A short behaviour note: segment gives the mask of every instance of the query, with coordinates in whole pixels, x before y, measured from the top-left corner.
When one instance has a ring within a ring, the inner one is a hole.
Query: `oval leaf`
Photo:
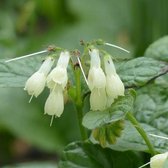
[[[64,157],[60,162],[58,166],[60,168],[107,168],[121,168],[126,167],[133,168],[137,167],[141,165],[140,160],[136,154],[132,152],[120,152],[114,151],[110,149],[104,149],[99,146],[100,145],[95,145],[88,143],[83,143],[77,142],[79,143],[72,143],[68,145],[64,151]]]
[[[164,36],[166,37],[161,38],[150,45],[145,52],[145,56],[148,57],[153,58],[164,61],[168,61],[168,36]]]
[[[168,67],[166,63],[164,62],[158,61],[154,59],[150,58],[141,57],[137,58],[136,58],[122,64],[118,67],[117,71],[119,74],[126,87],[137,87],[145,85],[146,83],[155,78],[161,75],[166,73],[168,71]]]

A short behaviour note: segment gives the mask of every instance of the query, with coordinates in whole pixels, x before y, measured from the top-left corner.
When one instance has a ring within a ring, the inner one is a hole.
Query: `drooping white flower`
[[[44,109],[45,110],[45,114],[51,115],[53,116],[60,117],[63,112],[64,108],[64,101],[63,94],[63,90],[61,85],[55,85],[57,86],[53,89],[51,91],[48,98],[47,98]]]
[[[107,102],[105,88],[106,84],[106,80],[105,75],[101,67],[100,61],[99,52],[97,49],[93,49],[89,52],[91,59],[90,68],[88,76],[88,84],[90,91],[91,89],[90,102],[91,110],[95,111],[96,110],[104,110],[106,108],[106,104]]]
[[[48,57],[43,63],[37,72],[34,73],[26,82],[24,90],[25,90],[29,93],[28,94],[36,97],[39,96],[44,89],[45,88],[45,84],[47,75],[51,69],[52,66],[54,62],[54,59],[50,57]]]
[[[168,152],[162,154],[158,154],[154,156],[150,159],[150,167],[153,168],[162,168],[165,162],[168,157]]]
[[[45,109],[45,114],[52,115],[52,119],[53,119],[53,116],[60,117],[63,112],[64,108],[64,97],[63,93],[65,88],[67,84],[68,79],[67,72],[67,67],[69,62],[70,56],[69,52],[65,51],[66,52],[61,52],[60,56],[58,60],[57,65],[50,73],[47,78],[47,85],[49,89],[50,87],[50,94],[47,100],[46,101],[44,111]],[[52,124],[52,120],[51,121]]]
[[[113,62],[110,56],[109,55],[105,55],[104,58],[105,69],[106,77],[106,91],[109,98],[109,101],[108,106],[112,104],[115,98],[117,98],[119,96],[124,96],[124,92],[125,90],[124,85],[119,76],[116,72],[116,70]]]
[[[69,52],[65,51],[66,52],[61,52],[60,56],[58,60],[57,65],[50,73],[47,78],[47,85],[50,89],[54,87],[56,83],[57,84],[58,84],[62,86],[62,89],[64,89],[67,84],[68,79],[67,72],[67,67],[69,62],[70,56]]]

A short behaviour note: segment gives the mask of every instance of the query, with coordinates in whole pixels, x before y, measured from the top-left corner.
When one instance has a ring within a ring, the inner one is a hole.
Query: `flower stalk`
[[[127,116],[128,120],[130,121],[139,133],[144,140],[149,149],[149,150],[151,154],[151,155],[155,155],[156,153],[153,146],[148,137],[146,133],[139,123],[133,115],[129,112],[128,111]]]
[[[74,74],[75,72],[76,87],[76,99],[75,103],[77,112],[78,121],[81,135],[82,140],[86,140],[87,138],[87,134],[86,129],[83,127],[82,123],[83,113],[83,104],[82,100],[81,85],[81,72],[79,68],[80,67],[75,67]]]

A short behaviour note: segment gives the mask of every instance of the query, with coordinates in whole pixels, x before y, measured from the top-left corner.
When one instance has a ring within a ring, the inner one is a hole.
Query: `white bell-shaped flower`
[[[168,157],[168,152],[162,154],[158,154],[154,156],[150,159],[150,167],[153,168],[162,168],[165,162]]]
[[[56,85],[54,89],[52,89],[49,95],[49,96],[46,101],[44,109],[45,110],[45,114],[51,115],[53,116],[60,117],[63,112],[64,108],[64,101],[63,94],[63,90],[61,85]]]
[[[90,102],[91,110],[104,110],[106,108],[106,104],[107,102],[105,88],[106,84],[106,80],[105,75],[101,67],[100,61],[99,52],[97,49],[93,49],[89,52],[91,59],[90,68],[88,76],[88,84],[90,91],[91,89]]]
[[[28,94],[36,97],[39,96],[44,89],[45,87],[46,79],[47,75],[51,69],[54,62],[54,59],[52,57],[48,57],[43,63],[37,72],[34,73],[26,82],[24,90],[25,90],[29,93]]]
[[[50,89],[54,87],[56,83],[57,84],[58,84],[62,86],[62,89],[64,89],[66,85],[68,80],[67,71],[67,67],[69,62],[70,56],[69,52],[65,51],[66,52],[61,52],[60,56],[58,60],[57,65],[50,73],[47,78],[47,85]]]
[[[60,56],[58,60],[57,65],[50,73],[47,78],[47,85],[49,89],[50,87],[50,94],[47,100],[46,99],[45,108],[45,114],[51,115],[53,116],[60,117],[63,112],[64,108],[64,97],[63,93],[65,88],[67,84],[68,78],[67,73],[67,69],[70,57],[70,56],[69,52],[65,51],[66,52],[61,52]]]
[[[106,77],[106,89],[107,95],[109,98],[110,99],[109,104],[108,106],[112,104],[110,103],[113,103],[114,99],[118,97],[119,96],[124,96],[124,92],[125,90],[124,85],[119,76],[116,72],[116,70],[113,62],[110,56],[109,55],[105,55],[104,58],[105,69]]]

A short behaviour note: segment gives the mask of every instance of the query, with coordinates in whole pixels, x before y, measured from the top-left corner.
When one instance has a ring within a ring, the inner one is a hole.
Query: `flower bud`
[[[162,154],[158,154],[152,157],[150,161],[150,167],[153,168],[162,168],[165,162],[168,157],[168,152]]]
[[[45,110],[45,114],[52,115],[52,116],[55,115],[56,117],[60,117],[63,112],[64,108],[64,104],[63,93],[62,86],[58,85],[53,89],[52,89],[49,96],[46,101],[44,109]]]
[[[26,82],[24,90],[25,90],[29,93],[28,94],[36,97],[39,96],[44,89],[45,88],[45,84],[47,75],[51,69],[52,66],[54,62],[53,58],[49,57],[43,62],[43,63],[38,71],[33,74]]]

